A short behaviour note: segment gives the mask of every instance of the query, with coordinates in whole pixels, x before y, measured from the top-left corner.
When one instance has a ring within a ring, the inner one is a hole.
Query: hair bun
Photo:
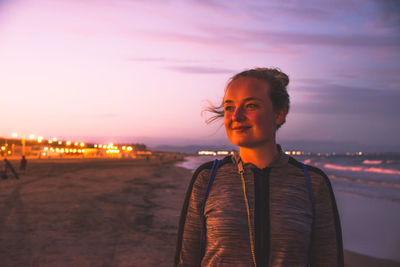
[[[269,69],[269,72],[276,78],[281,81],[285,88],[289,83],[289,79],[288,75],[287,75],[278,69]]]

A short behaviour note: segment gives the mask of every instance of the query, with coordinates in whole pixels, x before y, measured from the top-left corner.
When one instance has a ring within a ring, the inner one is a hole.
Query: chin
[[[253,138],[246,137],[248,138],[233,136],[235,137],[229,137],[229,139],[233,145],[240,147],[251,148],[255,148],[259,146],[263,145],[268,142],[269,139],[256,140]]]
[[[257,143],[253,141],[255,140],[251,140],[242,138],[230,138],[231,143],[236,146],[243,147],[252,147]]]
[[[249,142],[238,142],[235,144],[233,144],[239,147],[248,148],[253,148],[257,147],[258,144],[257,143]]]

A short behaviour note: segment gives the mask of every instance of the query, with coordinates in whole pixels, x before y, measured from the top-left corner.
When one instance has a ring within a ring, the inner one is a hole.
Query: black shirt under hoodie
[[[257,266],[267,266],[268,261],[269,257],[269,229],[270,225],[269,218],[269,176],[270,168],[258,169],[254,169],[254,174],[255,208],[255,219],[254,217],[255,225],[255,255]]]

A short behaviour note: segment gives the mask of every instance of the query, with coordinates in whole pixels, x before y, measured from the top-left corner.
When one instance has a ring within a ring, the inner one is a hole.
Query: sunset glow
[[[132,1],[77,1],[23,0],[19,1],[0,1],[0,71],[2,75],[2,103],[0,111],[2,115],[0,136],[17,138],[19,133],[40,133],[44,136],[56,136],[61,139],[78,139],[88,142],[108,143],[127,140],[155,144],[228,143],[220,123],[207,127],[201,114],[207,99],[218,105],[222,98],[225,85],[230,76],[245,69],[259,66],[278,67],[290,75],[289,90],[292,106],[286,123],[279,132],[279,140],[311,140],[355,143],[362,147],[374,144],[377,149],[386,148],[400,149],[398,116],[400,112],[397,100],[400,96],[400,35],[397,10],[384,1],[322,1],[306,3],[298,1],[283,2],[247,1],[205,1]]]

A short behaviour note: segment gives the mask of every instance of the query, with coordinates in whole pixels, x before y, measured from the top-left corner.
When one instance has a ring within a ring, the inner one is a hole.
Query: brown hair
[[[225,94],[227,89],[234,81],[240,78],[245,77],[253,78],[267,82],[270,86],[270,97],[275,111],[284,110],[288,114],[290,106],[290,102],[289,95],[286,88],[289,83],[289,77],[278,68],[256,68],[252,69],[246,70],[239,73],[230,78],[225,89]],[[211,104],[204,110],[215,114],[205,121],[208,124],[224,116],[223,102],[219,106],[215,106]],[[278,130],[285,122],[285,121],[276,126]]]

